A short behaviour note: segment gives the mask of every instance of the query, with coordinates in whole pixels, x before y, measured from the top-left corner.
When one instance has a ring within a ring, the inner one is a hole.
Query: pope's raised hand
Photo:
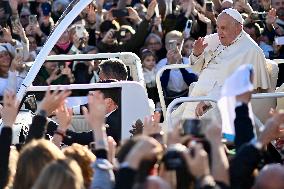
[[[203,53],[204,49],[208,46],[208,43],[204,43],[204,37],[200,37],[194,42],[193,49],[193,53],[195,56],[199,56]]]

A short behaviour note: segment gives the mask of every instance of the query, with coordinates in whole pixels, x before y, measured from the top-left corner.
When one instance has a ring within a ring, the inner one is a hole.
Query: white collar
[[[117,110],[117,108],[115,109],[114,110],[110,112],[105,115],[105,118],[109,117],[113,112]]]

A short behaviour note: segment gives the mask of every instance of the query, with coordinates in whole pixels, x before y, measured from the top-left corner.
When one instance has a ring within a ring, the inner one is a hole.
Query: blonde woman
[[[77,162],[73,160],[69,159],[64,159],[66,160],[56,160],[51,163],[44,168],[39,176],[39,177],[32,188],[33,189],[84,189],[84,182],[81,170]]]

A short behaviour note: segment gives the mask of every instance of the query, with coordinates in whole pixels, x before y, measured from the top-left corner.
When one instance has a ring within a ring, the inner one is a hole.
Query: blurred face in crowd
[[[127,30],[121,30],[120,33],[125,34],[120,40],[120,41],[125,42],[130,40],[132,36],[131,32]]]
[[[69,31],[66,30],[62,35],[60,38],[57,43],[60,44],[65,44],[69,42],[70,42]]]
[[[98,66],[100,62],[98,61],[92,60],[94,61],[87,61],[87,65],[92,67],[94,71],[95,70],[98,70],[99,67]],[[99,52],[95,49],[90,51],[89,50],[88,54],[96,54]]]
[[[152,37],[152,39],[151,37],[146,45],[147,49],[149,49],[151,51],[155,52],[161,49],[162,47],[162,45],[156,38]]]
[[[58,63],[56,62],[46,62],[45,61],[44,66],[49,74],[50,73],[52,73],[55,69],[56,71],[57,66],[58,68]],[[51,55],[55,55],[57,54],[53,51],[52,51],[48,54]]]
[[[21,24],[25,27],[29,24],[29,18],[30,14],[26,12],[22,13],[20,16],[20,20]]]
[[[28,37],[29,41],[29,48],[30,52],[35,51],[37,48],[37,43],[35,38],[31,36]]]
[[[255,185],[251,188],[254,189],[283,189],[284,187],[284,168],[282,165],[278,164],[269,164],[271,165],[266,165],[261,171],[259,175],[256,180]]]
[[[157,176],[149,176],[147,179],[145,189],[169,189],[171,188],[169,184],[164,180],[161,178]]]
[[[242,30],[242,25],[239,23],[234,19],[232,17],[225,13],[223,13],[219,15],[217,19],[217,31],[221,44],[225,46],[228,46],[235,40]]]
[[[183,56],[188,57],[189,57],[192,51],[194,40],[189,39],[185,41],[183,47],[182,52]]]
[[[6,51],[1,51],[0,54],[0,73],[7,73],[9,70],[10,64],[12,60],[9,53]]]
[[[221,5],[221,9],[223,10],[228,8],[232,8],[233,7],[233,3],[226,1],[225,2],[223,1]]]
[[[143,61],[143,67],[144,67],[149,70],[152,70],[156,64],[156,61],[154,56],[150,55],[148,57],[147,55]]]
[[[244,31],[249,34],[252,39],[256,42],[258,41],[256,34],[255,28],[251,27],[252,28],[246,27],[244,27]]]
[[[277,10],[277,15],[279,19],[284,20],[284,6],[282,7]]]
[[[284,9],[284,0],[272,0],[272,7],[274,8],[278,11],[279,8],[283,7]]]

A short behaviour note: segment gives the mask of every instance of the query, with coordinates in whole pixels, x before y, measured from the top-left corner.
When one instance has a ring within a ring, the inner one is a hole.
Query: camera
[[[189,135],[200,138],[204,138],[205,136],[205,132],[207,125],[212,121],[209,119],[202,119],[204,120],[196,119],[185,119],[182,126],[182,131],[181,135]]]
[[[114,31],[113,38],[114,38],[118,39],[116,40],[119,41],[126,36],[126,31],[124,30],[120,30],[118,31]]]
[[[21,25],[20,24],[20,20],[18,16],[11,16],[11,23],[13,31],[17,26]]]
[[[117,18],[121,18],[124,17],[129,16],[129,13],[127,9],[113,9],[112,12],[112,16]]]
[[[177,170],[182,168],[186,166],[185,161],[182,155],[183,152],[187,152],[188,150],[184,145],[180,144],[174,144],[170,146],[169,146],[162,159],[164,163],[167,170]]]
[[[29,24],[32,25],[37,25],[37,15],[30,15],[29,18]]]

